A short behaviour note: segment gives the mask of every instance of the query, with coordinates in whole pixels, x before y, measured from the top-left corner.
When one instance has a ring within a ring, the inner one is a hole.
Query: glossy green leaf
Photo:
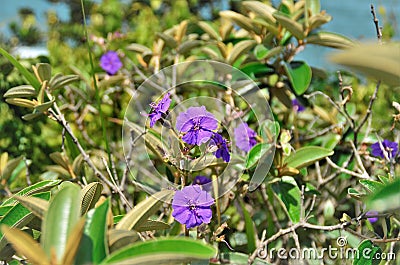
[[[382,188],[369,195],[367,199],[367,205],[368,209],[375,210],[384,211],[396,209],[400,208],[400,178],[397,178],[392,182],[386,185]]]
[[[131,265],[151,263],[155,264],[158,263],[170,263],[187,262],[191,260],[202,259],[210,259],[216,255],[216,249],[211,246],[205,244],[201,241],[194,240],[187,238],[167,238],[162,239],[136,243],[114,253],[107,257],[102,263],[103,265],[108,264],[131,264]]]
[[[301,192],[294,178],[286,176],[283,176],[280,181],[276,182],[272,184],[272,188],[274,192],[283,204],[285,207],[290,218],[293,223],[296,223],[300,221],[300,214]]]
[[[101,195],[103,188],[102,184],[98,182],[92,182],[84,187],[81,192],[81,215],[83,215],[91,209],[94,208]]]
[[[249,213],[246,208],[244,203],[242,199],[239,199],[239,200],[243,214],[245,224],[245,228],[247,240],[247,247],[248,253],[252,253],[256,248],[256,238],[254,226],[253,221]]]
[[[304,167],[306,167],[320,160],[329,156],[333,155],[334,152],[331,150],[316,146],[306,146],[299,149],[298,149],[289,156],[284,159],[284,164],[285,164],[289,167],[300,169]]]
[[[8,205],[4,206],[0,206],[0,218],[6,214],[13,206],[11,205]]]
[[[36,106],[36,103],[34,101],[26,99],[20,98],[8,98],[4,100],[9,104],[32,109]]]
[[[257,164],[258,162],[265,153],[270,150],[272,146],[270,144],[266,143],[260,143],[256,145],[248,152],[246,160],[246,168],[250,168]]]
[[[64,182],[60,187],[60,189],[50,203],[49,208],[45,215],[42,225],[42,232],[41,243],[43,248],[48,256],[51,257],[52,249],[54,249],[57,259],[60,260],[65,250],[68,237],[75,224],[78,222],[80,214],[80,189],[78,185],[68,182]]]
[[[110,200],[108,199],[96,208],[92,209],[87,213],[86,220],[84,228],[84,232],[79,248],[75,263],[80,264],[88,264],[92,263],[97,264],[101,262],[105,258],[108,253],[108,249],[107,236],[106,234],[107,230],[107,215],[109,210],[110,204]]]
[[[382,249],[378,246],[373,244],[372,241],[368,240],[363,240],[358,247],[358,251],[359,255],[355,255],[352,265],[376,265],[380,264],[381,260],[377,258],[382,254]]]
[[[37,193],[47,191],[51,189],[60,183],[61,183],[61,180],[46,180],[34,184],[23,189],[14,195],[17,196],[28,196]],[[16,201],[14,197],[10,197],[9,199],[5,200],[2,204],[2,206],[6,205],[10,205],[14,203]]]
[[[308,88],[311,82],[312,75],[312,71],[310,66],[306,63],[302,61],[294,61],[290,63],[291,64],[285,63],[284,65],[286,72],[288,78],[293,88],[293,89],[297,95],[302,95]]]
[[[172,190],[163,190],[150,196],[141,202],[137,205],[129,212],[124,216],[116,226],[116,229],[122,229],[129,230],[134,229],[139,226],[146,222],[149,217],[158,211],[163,202],[169,201],[172,197],[175,191]]]
[[[1,54],[9,60],[18,70],[26,79],[37,91],[39,90],[41,85],[39,81],[40,80],[37,80],[33,74],[28,71],[25,67],[18,62],[15,58],[2,48],[0,46],[0,54]]]
[[[382,81],[391,86],[400,86],[400,43],[388,43],[384,45],[376,44],[365,44],[333,54],[329,57],[331,61],[347,67],[353,70]]]
[[[34,216],[31,211],[26,208],[25,208],[22,204],[18,203],[12,207],[3,217],[0,221],[0,225],[2,224],[6,225],[10,227],[19,228],[21,228],[28,224],[34,217]],[[49,200],[50,198],[50,192],[42,192],[44,193],[39,193],[32,195],[35,197],[42,199]],[[0,250],[4,247],[6,243],[2,233],[0,233]]]

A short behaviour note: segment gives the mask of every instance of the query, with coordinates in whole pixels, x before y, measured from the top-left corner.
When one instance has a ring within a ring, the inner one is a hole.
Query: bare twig
[[[374,10],[374,5],[371,4],[371,13],[373,17],[373,20],[375,25],[377,37],[378,40],[381,44],[382,38],[382,27],[379,26],[379,21],[377,17],[376,18],[375,8]]]
[[[336,169],[337,169],[341,172],[340,173],[350,174],[349,175],[359,178],[364,179],[369,178],[364,175],[365,174],[360,174],[352,171],[345,168],[343,168],[337,165],[331,160],[328,158],[326,158],[327,161],[329,165]]]

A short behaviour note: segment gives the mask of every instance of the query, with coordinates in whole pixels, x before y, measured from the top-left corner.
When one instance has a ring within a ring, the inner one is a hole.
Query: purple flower
[[[255,131],[250,128],[247,124],[248,123],[241,123],[236,129],[235,127],[234,133],[236,144],[237,147],[246,152],[247,152],[257,143],[256,138],[257,135]]]
[[[173,212],[172,215],[180,224],[185,224],[187,228],[195,227],[203,223],[207,224],[211,221],[212,213],[211,207],[214,203],[214,199],[205,191],[198,185],[185,186],[182,190],[176,191],[172,203]]]
[[[213,182],[209,178],[205,176],[199,175],[198,177],[197,175],[193,181],[192,185],[200,185],[204,191],[211,192],[212,186],[211,182]]]
[[[378,212],[376,211],[368,211],[366,214],[367,217],[370,216],[374,216],[378,215]],[[371,223],[375,223],[378,219],[378,217],[369,217],[371,218],[367,218],[369,222]]]
[[[179,132],[185,133],[182,139],[186,143],[194,145],[200,145],[206,142],[211,138],[214,133],[212,130],[216,130],[218,126],[218,122],[214,116],[214,115],[209,112],[207,112],[205,106],[199,107],[189,107],[186,112],[183,112],[178,115],[176,123],[176,127]]]
[[[113,75],[117,73],[118,71],[122,66],[122,62],[121,62],[117,52],[113,51],[109,51],[107,52],[101,56],[100,61],[100,65],[102,69],[106,71],[109,75]]]
[[[166,93],[162,99],[156,104],[157,103],[153,102],[150,105],[152,108],[149,115],[150,119],[150,127],[152,128],[155,124],[164,114],[165,116],[171,104],[170,93]]]
[[[214,154],[216,157],[217,158],[222,158],[225,162],[229,162],[230,160],[230,156],[229,151],[226,140],[219,134],[215,132],[211,139],[211,145],[216,145],[218,149],[217,150]]]
[[[372,155],[383,158],[385,158],[383,151],[384,150],[385,151],[387,152],[389,159],[392,158],[394,158],[397,153],[398,149],[398,143],[389,141],[385,139],[385,140],[381,142],[383,147],[383,149],[382,151],[381,146],[379,142],[377,142],[371,145],[372,151]]]
[[[299,101],[297,99],[293,99],[292,101],[292,105],[294,110],[299,113],[300,112],[304,111],[305,109],[305,107],[301,105]]]

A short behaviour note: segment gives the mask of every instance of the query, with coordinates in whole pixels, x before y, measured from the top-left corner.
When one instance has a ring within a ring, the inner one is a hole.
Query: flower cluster
[[[199,107],[190,107],[184,112],[179,113],[177,117],[175,126],[177,130],[182,136],[182,141],[189,145],[189,149],[194,146],[199,146],[207,143],[209,148],[216,158],[221,158],[224,162],[229,162],[231,158],[229,150],[229,145],[226,139],[216,131],[218,127],[218,122],[214,115],[206,110],[204,105]],[[209,193],[212,189],[211,180],[205,176],[198,176],[193,180],[192,185],[184,187],[180,190],[176,191],[172,203],[173,212],[172,214],[175,219],[182,224],[185,224],[187,228],[192,228],[204,223],[209,223],[213,214],[210,206],[214,204],[214,200]],[[242,150],[247,152],[257,143],[256,139],[257,135],[247,124],[242,122],[234,131],[235,135],[236,145]],[[158,120],[166,118],[171,103],[170,94],[166,93],[160,101],[151,103],[151,110],[149,114],[150,122],[150,127],[153,127]]]

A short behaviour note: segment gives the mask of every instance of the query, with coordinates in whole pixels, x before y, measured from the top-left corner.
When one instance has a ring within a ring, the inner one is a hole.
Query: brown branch
[[[374,10],[374,5],[371,4],[371,13],[373,17],[373,20],[375,25],[377,36],[378,41],[381,42],[382,40],[382,27],[379,26],[379,21],[377,17],[376,18],[375,8]]]

